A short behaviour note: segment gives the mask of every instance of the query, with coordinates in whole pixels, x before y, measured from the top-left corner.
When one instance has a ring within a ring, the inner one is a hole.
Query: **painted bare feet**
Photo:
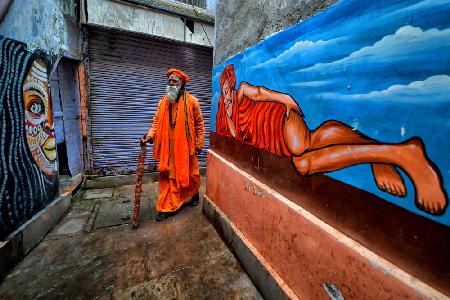
[[[399,197],[406,197],[406,188],[403,179],[396,169],[393,166],[385,164],[372,164],[372,170],[374,178],[379,189],[386,192]]]
[[[443,186],[441,177],[437,168],[432,161],[431,161],[426,157],[424,146],[419,138],[413,138],[405,143],[403,148],[405,152],[400,154],[404,157],[405,165],[405,169],[410,176],[414,184],[416,191],[416,206],[420,209],[431,214],[436,215],[443,214],[448,203],[447,196]]]

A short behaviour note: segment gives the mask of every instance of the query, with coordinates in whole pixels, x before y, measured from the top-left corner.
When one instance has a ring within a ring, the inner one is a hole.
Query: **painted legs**
[[[305,175],[339,170],[354,165],[366,163],[371,163],[373,172],[378,188],[398,196],[406,196],[406,190],[403,180],[393,166],[399,167],[406,172],[411,179],[416,189],[416,205],[421,209],[429,213],[438,215],[443,213],[447,205],[447,196],[444,190],[439,172],[432,162],[427,158],[424,147],[420,140],[416,138],[400,144],[383,144],[359,134],[346,125],[335,121],[326,122],[314,131],[309,131],[303,120],[299,115],[292,113],[285,123],[284,136],[286,144],[293,155],[293,163],[300,174]]]

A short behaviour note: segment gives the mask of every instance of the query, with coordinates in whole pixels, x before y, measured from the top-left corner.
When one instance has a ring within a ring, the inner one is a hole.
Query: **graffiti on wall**
[[[1,95],[0,110],[1,125],[0,134],[0,238],[4,238],[54,199],[58,191],[56,149],[51,107],[51,99],[49,87],[49,74],[51,63],[47,55],[39,50],[29,51],[26,44],[0,36],[0,75],[0,91]]]
[[[450,129],[450,22],[450,0],[434,1],[385,1],[378,3],[367,1],[343,0],[324,12],[268,38],[257,45],[231,58],[213,70],[213,131],[278,155],[290,157],[300,176],[321,173],[370,192],[405,208],[450,226],[450,215],[447,210],[450,179],[450,160],[448,156]]]

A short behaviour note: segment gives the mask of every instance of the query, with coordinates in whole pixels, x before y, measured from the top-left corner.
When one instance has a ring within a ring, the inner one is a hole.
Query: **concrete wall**
[[[207,0],[207,10],[214,12],[215,12],[216,8],[217,1],[215,0]]]
[[[255,284],[266,299],[446,299],[446,296],[337,230],[299,205],[293,202],[215,152],[210,150],[208,154],[208,161],[206,194],[203,207],[206,214],[241,261]]]
[[[297,23],[325,9],[337,1],[335,0],[281,0],[277,1],[257,0],[253,1],[239,0],[218,0],[216,8],[216,38],[214,58],[214,66],[218,65],[231,56],[252,46],[272,34]]]
[[[39,48],[54,54],[60,54],[77,60],[81,59],[81,36],[76,17],[76,13],[75,1],[59,0],[15,0],[9,10],[3,21],[0,25],[0,34],[7,37],[20,41],[25,42],[29,48]]]
[[[91,25],[95,25],[151,35],[205,46],[210,46],[214,45],[214,27],[210,24],[195,22],[194,27],[194,32],[191,32],[184,24],[183,19],[177,16],[141,6],[107,0],[87,0],[88,11],[86,23]]]

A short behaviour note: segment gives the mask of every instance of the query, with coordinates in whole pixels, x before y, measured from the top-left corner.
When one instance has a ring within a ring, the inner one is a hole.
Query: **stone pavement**
[[[156,222],[154,210],[156,195],[158,195],[158,183],[143,184],[143,196],[141,208],[140,227],[136,230],[131,230],[131,217],[134,198],[134,186],[130,185],[96,190],[86,190],[73,204],[72,210],[20,264],[11,272],[0,286],[0,299],[261,299],[260,295],[245,272],[211,225],[201,211],[201,205],[197,207],[186,206],[176,215],[163,222]]]

